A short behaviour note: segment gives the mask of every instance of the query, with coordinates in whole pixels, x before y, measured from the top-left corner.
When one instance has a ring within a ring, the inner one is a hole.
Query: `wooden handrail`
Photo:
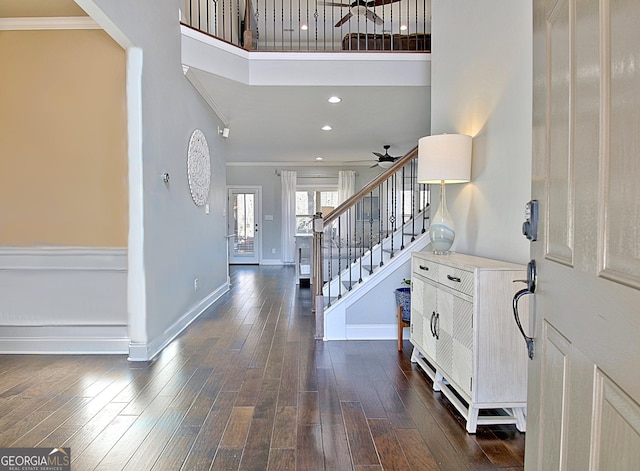
[[[417,158],[418,148],[417,146],[362,188],[355,194],[350,197],[325,216],[316,215],[316,218],[321,218],[323,228],[335,221],[367,196],[375,189],[415,158]],[[313,243],[314,259],[314,267],[312,277],[312,285],[314,293],[314,301],[312,304],[312,311],[316,316],[316,338],[323,338],[324,308],[324,303],[322,294],[323,276],[323,260],[322,247],[323,231],[314,233]]]
[[[340,204],[332,211],[328,215],[323,218],[325,225],[334,221],[357,203],[362,200],[372,191],[376,188],[383,182],[414,158],[417,156],[418,148],[417,146],[404,156],[366,185],[359,191]]]

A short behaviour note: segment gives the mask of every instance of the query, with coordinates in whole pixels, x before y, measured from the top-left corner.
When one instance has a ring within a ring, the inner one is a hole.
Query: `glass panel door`
[[[255,264],[259,263],[259,229],[258,225],[259,219],[259,197],[258,190],[254,189],[229,189],[229,217],[228,221],[229,227],[228,237],[229,243],[229,263],[242,264]]]

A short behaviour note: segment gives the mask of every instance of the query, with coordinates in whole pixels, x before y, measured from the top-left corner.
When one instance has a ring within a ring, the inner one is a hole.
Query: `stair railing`
[[[314,307],[316,314],[316,336],[322,336],[318,319],[323,317],[324,307],[348,294],[351,290],[398,252],[405,249],[407,243],[414,241],[417,234],[426,232],[428,225],[426,221],[430,198],[428,185],[417,183],[417,146],[323,218],[319,212],[314,218],[313,264],[312,285],[315,298]]]

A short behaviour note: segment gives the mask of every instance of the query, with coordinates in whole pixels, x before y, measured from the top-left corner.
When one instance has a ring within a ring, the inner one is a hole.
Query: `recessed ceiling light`
[[[315,160],[317,161],[321,161],[324,159],[321,157],[316,157]]]
[[[337,96],[333,96],[328,99],[328,102],[334,104],[339,103],[343,100],[339,97]]]
[[[401,31],[406,31],[407,29],[407,25],[401,25],[400,28]]]
[[[306,24],[302,24],[300,28],[300,29],[304,31],[308,30],[308,26]]]
[[[322,127],[323,132],[324,131],[328,131],[332,130],[332,127],[328,125],[326,125]]]

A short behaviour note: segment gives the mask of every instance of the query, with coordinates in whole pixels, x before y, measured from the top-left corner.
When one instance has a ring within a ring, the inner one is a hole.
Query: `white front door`
[[[228,236],[229,264],[260,264],[261,230],[259,223],[261,219],[261,194],[260,187],[228,188]]]
[[[636,0],[534,0],[534,86],[532,194],[540,203],[540,224],[537,242],[532,242],[531,255],[539,267],[536,294],[527,297],[532,301],[531,333],[535,340],[535,356],[529,367],[529,399],[525,461],[525,470],[590,470],[615,471],[640,469],[640,2]]]

